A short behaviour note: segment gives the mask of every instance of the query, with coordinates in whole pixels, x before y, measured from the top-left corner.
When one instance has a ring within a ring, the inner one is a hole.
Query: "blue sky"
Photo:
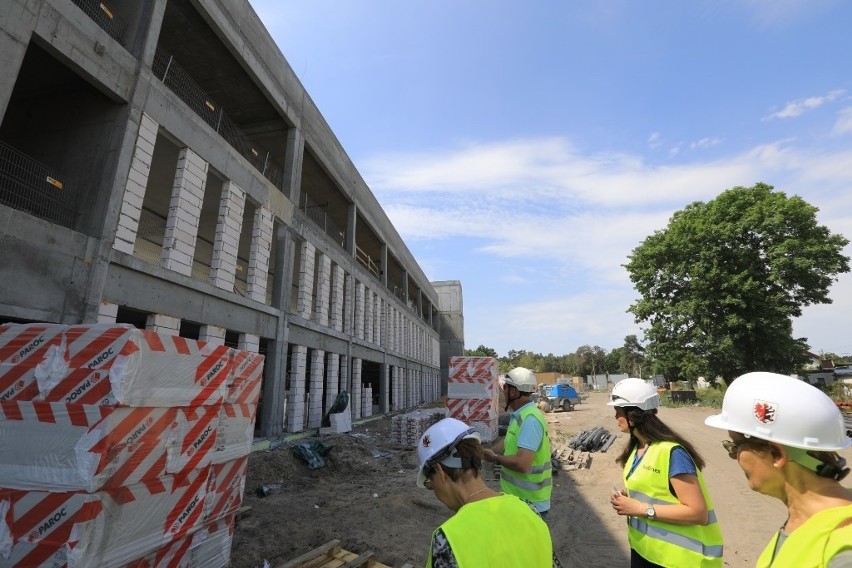
[[[622,345],[625,335],[643,333],[626,309],[638,297],[623,266],[631,250],[693,200],[709,201],[726,189],[764,181],[819,208],[818,221],[852,240],[852,3],[841,0],[598,0],[521,2],[501,0],[249,0],[430,280],[460,280],[463,288],[466,348],[488,345],[504,356],[511,349],[564,355],[587,343],[609,350]],[[830,291],[834,304],[809,307],[794,324],[794,335],[808,337],[812,350],[852,355],[852,276],[844,274]]]

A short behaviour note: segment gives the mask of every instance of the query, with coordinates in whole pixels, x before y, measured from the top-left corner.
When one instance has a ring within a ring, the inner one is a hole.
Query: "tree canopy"
[[[849,241],[816,222],[817,209],[797,196],[790,197],[761,182],[753,187],[734,187],[708,202],[694,202],[672,216],[667,227],[652,234],[633,250],[625,267],[641,297],[628,309],[644,327],[648,353],[668,380],[693,379],[700,375],[723,378],[726,382],[753,369],[790,373],[807,360],[806,338],[792,337],[792,318],[799,316],[806,305],[831,302],[827,292],[839,273],[849,272],[849,258],[841,253]]]

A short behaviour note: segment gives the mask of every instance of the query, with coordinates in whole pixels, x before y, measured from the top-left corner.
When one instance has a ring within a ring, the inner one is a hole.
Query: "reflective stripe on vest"
[[[527,473],[522,473],[503,467],[500,474],[501,488],[504,492],[512,494],[534,503],[549,500],[552,492],[552,470],[550,444],[545,420],[539,409],[532,403],[528,403],[519,409],[513,416],[506,435],[504,445],[504,454],[509,456],[514,455],[518,452],[518,436],[524,420],[530,419],[539,421],[543,430],[543,439],[541,444],[534,454],[531,470]]]
[[[827,566],[830,560],[838,553],[845,550],[852,550],[852,504],[820,511],[809,518],[806,522],[790,533],[782,544],[777,556],[773,557],[778,534],[774,536],[761,554],[756,564],[757,568],[785,568],[790,567],[803,568]]]
[[[464,505],[456,514],[445,522],[441,527],[450,545],[459,568],[474,568],[498,566],[506,566],[530,568],[553,568],[552,545],[549,528],[530,506],[515,496],[503,494]],[[431,545],[426,567],[432,568]]]
[[[630,546],[645,559],[660,566],[677,567],[685,566],[722,567],[723,544],[721,532],[701,471],[696,468],[696,474],[708,511],[708,521],[706,525],[681,525],[638,517],[628,517],[628,534]],[[669,486],[670,455],[677,444],[672,442],[655,442],[649,445],[643,457],[631,474],[630,470],[636,453],[636,448],[627,459],[624,470],[624,481],[630,496],[644,503],[659,505],[680,503],[672,493]]]

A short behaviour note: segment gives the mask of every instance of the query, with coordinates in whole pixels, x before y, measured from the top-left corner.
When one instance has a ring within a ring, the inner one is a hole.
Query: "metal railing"
[[[345,232],[329,217],[325,211],[327,204],[317,204],[309,197],[303,193],[300,196],[299,209],[303,211],[307,217],[325,232],[335,242],[341,247],[345,247]]]
[[[261,152],[254,148],[251,143],[241,132],[237,124],[230,119],[222,107],[212,100],[181,66],[175,61],[174,57],[158,47],[156,52],[152,70],[155,76],[173,92],[240,154],[263,176],[280,190],[283,185],[283,171],[270,161],[269,152]]]
[[[0,140],[0,203],[25,212],[70,229],[74,229],[78,211],[70,205],[78,201],[75,197],[76,189],[66,176],[54,170],[5,143]]]
[[[125,34],[127,27],[126,23],[118,16],[110,5],[105,2],[97,0],[72,0],[77,6],[114,39],[125,46]]]

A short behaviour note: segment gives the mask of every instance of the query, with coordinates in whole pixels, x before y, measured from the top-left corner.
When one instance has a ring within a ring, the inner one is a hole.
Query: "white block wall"
[[[177,336],[179,333],[181,320],[175,317],[163,314],[149,314],[146,321],[145,329],[157,332],[163,334]]]
[[[303,431],[305,418],[306,373],[307,347],[298,345],[293,345],[291,352],[290,385],[289,394],[289,398],[287,406],[287,431],[295,433]]]
[[[352,419],[355,420],[360,419],[362,415],[362,404],[360,404],[362,397],[362,386],[361,382],[362,370],[362,359],[353,356],[352,361],[352,370],[350,398],[352,402]]]
[[[314,313],[316,322],[323,326],[329,326],[329,314],[331,310],[330,302],[331,282],[331,261],[330,257],[321,253],[318,256],[316,295]]]
[[[344,269],[340,266],[335,264],[332,271],[330,298],[331,307],[330,308],[330,327],[336,331],[341,332],[343,328],[344,284]]]
[[[113,249],[132,255],[137,236],[140,217],[151,166],[153,153],[159,125],[144,112],[141,119],[129,173],[126,183],[116,235],[113,245]]]
[[[315,247],[311,242],[302,242],[300,254],[300,273],[298,279],[297,314],[304,319],[311,320],[313,293],[313,283],[315,271],[315,255],[316,251]]]
[[[330,409],[333,405],[336,398],[339,393],[340,377],[340,355],[329,352],[326,356],[326,365],[327,387],[325,395],[325,401],[326,408]]]
[[[189,148],[182,148],[179,153],[177,168],[171,198],[160,266],[187,276],[191,276],[193,258],[198,230],[198,226],[207,174],[208,164],[197,154]]]
[[[356,284],[354,313],[355,321],[355,337],[363,340],[364,338],[365,295],[365,287],[363,283],[357,280]]]
[[[273,216],[272,211],[264,207],[256,207],[253,223],[247,280],[246,296],[258,302],[266,303],[267,297],[268,275],[271,252],[273,229]]]
[[[224,345],[225,342],[226,328],[212,325],[202,325],[200,329],[199,338],[200,341],[204,341],[216,345]]]
[[[369,342],[374,342],[373,332],[374,328],[374,293],[372,289],[365,286],[364,307],[364,338]]]
[[[308,419],[308,428],[320,428],[322,416],[325,366],[325,351],[314,349],[311,353],[310,390],[310,405]]]
[[[209,282],[218,288],[229,291],[233,291],[235,280],[238,253],[245,203],[245,192],[238,186],[229,180],[223,184],[219,207],[217,224],[215,234]]]
[[[98,323],[115,323],[119,305],[105,301],[100,302],[97,319]]]

